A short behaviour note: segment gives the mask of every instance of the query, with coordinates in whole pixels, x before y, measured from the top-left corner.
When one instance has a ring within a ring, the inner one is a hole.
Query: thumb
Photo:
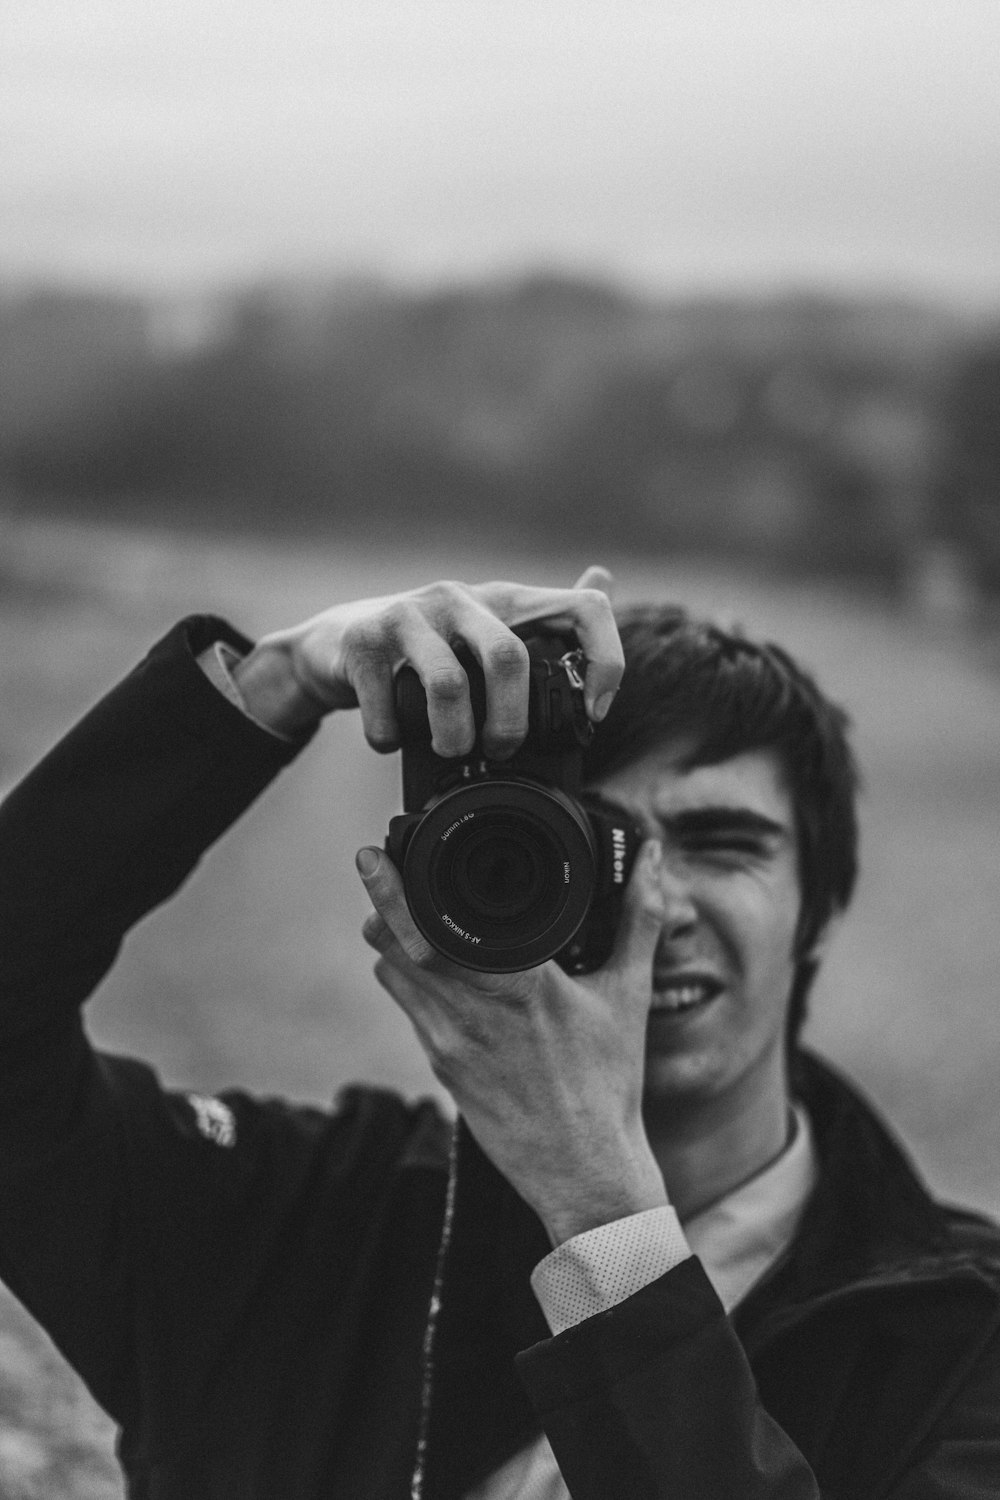
[[[645,987],[648,983],[654,955],[666,915],[666,909],[659,876],[662,854],[660,840],[650,839],[644,843],[637,858],[626,890],[618,932],[608,967],[616,970],[627,983],[634,981]]]
[[[356,857],[356,867],[374,907],[385,927],[412,961],[427,967],[435,961],[436,952],[419,931],[410,913],[401,877],[391,859],[383,851],[367,846],[359,850]]]

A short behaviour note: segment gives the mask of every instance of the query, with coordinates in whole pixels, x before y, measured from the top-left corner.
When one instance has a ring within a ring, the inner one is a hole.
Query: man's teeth
[[[653,1009],[665,1009],[673,1011],[679,1011],[693,1007],[709,999],[716,991],[715,987],[700,981],[669,982],[656,986],[653,1004]]]

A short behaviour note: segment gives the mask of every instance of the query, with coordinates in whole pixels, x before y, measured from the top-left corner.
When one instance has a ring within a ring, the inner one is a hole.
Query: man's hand
[[[445,1085],[483,1150],[543,1221],[555,1245],[584,1230],[667,1202],[662,1178],[644,1131],[641,1108],[646,1026],[653,957],[664,916],[659,871],[660,845],[652,840],[643,847],[629,883],[615,951],[603,969],[583,978],[570,978],[553,962],[516,974],[485,974],[462,968],[433,950],[412,922],[399,875],[386,855],[368,847],[358,852],[358,867],[375,910],[365,923],[364,938],[379,952],[375,976],[408,1016],[439,1080]]]
[[[609,576],[602,568],[588,568],[572,588],[543,588],[500,582],[472,586],[446,581],[408,592],[336,606],[293,628],[266,635],[235,671],[236,681],[252,715],[280,732],[296,732],[333,710],[359,706],[367,740],[378,751],[393,751],[400,744],[394,710],[394,676],[405,662],[415,668],[426,690],[433,749],[442,757],[468,753],[475,739],[466,675],[452,649],[461,643],[469,648],[485,670],[488,709],[483,738],[485,753],[499,759],[514,752],[527,733],[528,651],[510,628],[535,620],[575,630],[587,659],[584,700],[591,719],[603,719],[623,672],[623,656],[607,592]]]

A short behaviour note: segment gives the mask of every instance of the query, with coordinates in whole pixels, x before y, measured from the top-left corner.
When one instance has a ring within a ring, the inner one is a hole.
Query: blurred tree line
[[[1000,588],[1000,327],[985,333],[942,309],[912,303],[803,296],[665,302],[561,275],[540,275],[516,281],[410,294],[375,283],[277,284],[194,303],[42,291],[0,300],[0,504],[279,530],[359,532],[375,540],[442,525],[525,533],[568,531],[577,538],[753,558],[789,568],[903,577],[935,546],[965,557],[983,584]]]

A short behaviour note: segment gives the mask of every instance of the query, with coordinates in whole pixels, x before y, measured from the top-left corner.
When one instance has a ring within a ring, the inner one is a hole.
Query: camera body
[[[480,744],[487,703],[484,674],[470,652],[456,651],[468,677],[477,740],[468,755],[443,759],[432,750],[425,691],[414,669],[404,666],[396,678],[396,710],[402,749],[403,813],[391,820],[385,848],[402,875],[408,905],[416,925],[431,945],[459,964],[485,972],[515,972],[555,958],[568,973],[587,973],[603,965],[610,953],[620,915],[622,894],[643,834],[620,809],[582,792],[583,751],[594,729],[585,712],[581,674],[583,655],[572,636],[542,631],[536,624],[516,631],[528,649],[530,681],[528,735],[515,754],[502,762],[487,759]]]

